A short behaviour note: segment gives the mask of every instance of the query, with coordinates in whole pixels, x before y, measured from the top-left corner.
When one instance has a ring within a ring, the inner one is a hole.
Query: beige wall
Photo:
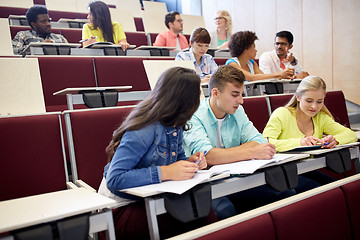
[[[260,40],[256,42],[258,52],[257,59],[265,51],[273,50],[273,43],[275,32],[283,30],[288,30],[292,32],[295,38],[293,51],[301,62],[303,68],[311,74],[320,76],[326,81],[329,90],[339,89],[343,90],[346,98],[360,105],[360,4],[359,0],[258,0],[207,0],[202,2],[203,14],[207,28],[211,31],[215,30],[214,17],[217,10],[227,9],[232,16],[233,22],[233,32],[244,30],[248,30],[255,31]]]

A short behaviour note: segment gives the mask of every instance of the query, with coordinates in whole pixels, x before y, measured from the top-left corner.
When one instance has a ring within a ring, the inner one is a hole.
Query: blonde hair
[[[326,96],[326,84],[322,78],[315,76],[308,76],[301,81],[294,95],[290,100],[290,101],[284,106],[290,110],[289,108],[295,108],[295,110],[298,106],[297,96],[300,97],[307,91],[310,91],[322,89]],[[330,112],[324,104],[320,111],[325,113],[328,115],[333,118]]]
[[[226,19],[226,26],[228,34],[231,35],[232,33],[232,21],[231,16],[227,10],[220,10],[215,14],[219,14]]]

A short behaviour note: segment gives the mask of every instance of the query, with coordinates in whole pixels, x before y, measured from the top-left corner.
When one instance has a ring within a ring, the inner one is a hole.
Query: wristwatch
[[[294,66],[297,65],[298,61],[294,56],[294,59],[290,64]]]

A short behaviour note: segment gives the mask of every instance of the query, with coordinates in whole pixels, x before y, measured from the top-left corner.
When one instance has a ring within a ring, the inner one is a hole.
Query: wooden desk
[[[33,55],[70,55],[71,51],[69,50],[72,48],[78,48],[82,45],[78,43],[59,43],[39,42],[31,42],[24,50],[23,52],[28,55],[28,54]],[[54,48],[53,50],[48,53],[44,52],[44,48],[46,48],[46,47],[50,48]],[[66,49],[66,51],[62,53],[61,49]]]
[[[49,222],[85,213],[107,208],[115,207],[117,203],[113,200],[88,190],[81,188],[66,190],[27,197],[4,201],[0,202],[0,211],[1,215],[0,222],[0,233],[5,232]],[[100,232],[98,231],[109,230],[109,239],[115,239],[115,235],[112,214],[113,213],[109,210],[97,214],[91,215],[89,220],[90,224],[89,233]]]

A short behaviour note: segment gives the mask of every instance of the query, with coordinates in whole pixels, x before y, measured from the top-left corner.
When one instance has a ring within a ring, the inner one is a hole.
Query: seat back
[[[244,98],[244,102],[242,105],[250,121],[252,121],[257,130],[261,133],[264,129],[269,119],[269,114],[267,102],[265,97],[246,97],[248,98]]]
[[[1,148],[0,155],[0,168],[2,172],[0,175],[1,186],[0,197],[0,201],[55,191],[66,190],[67,170],[65,166],[65,159],[60,120],[60,113],[48,114],[34,115],[11,117],[0,117],[0,144]]]
[[[47,111],[61,111],[67,109],[66,97],[59,95],[55,96],[52,94],[65,88],[84,87],[96,87],[95,72],[94,74],[93,59],[90,57],[77,57],[73,58],[65,57],[40,57],[38,58],[45,103]]]
[[[350,225],[345,198],[339,187],[325,192],[324,192],[309,198],[273,211],[270,214],[274,222],[278,240],[293,239],[291,240],[304,239],[352,239]]]
[[[218,66],[222,65],[226,65],[225,64],[228,59],[229,58],[214,58],[215,61]]]
[[[335,121],[349,128],[350,128],[350,124],[346,106],[346,101],[343,92],[340,90],[336,91],[331,91],[327,92],[325,99],[325,104],[333,116]]]
[[[99,186],[103,175],[104,167],[107,163],[107,157],[105,149],[111,140],[113,133],[120,125],[133,108],[128,106],[126,107],[120,107],[110,108],[78,110],[64,112],[68,139],[68,143],[73,176],[73,180],[81,179],[94,188],[97,189]]]
[[[348,211],[351,223],[353,235],[354,239],[360,239],[360,205],[359,206],[360,198],[360,181],[355,181],[350,183],[349,183],[342,186],[341,187],[345,197],[348,209]]]
[[[215,240],[219,239],[226,240],[241,239],[252,240],[256,240],[260,239],[265,240],[275,240],[276,238],[275,231],[272,220],[269,214],[264,214],[246,221],[235,224],[229,227],[225,228],[204,236],[195,239],[202,240]]]
[[[111,15],[111,17],[112,21],[120,23],[122,27],[125,32],[136,32],[136,28],[133,15],[132,12],[122,9],[113,8],[109,8]]]
[[[272,113],[276,108],[285,106],[289,101],[292,98],[293,94],[280,94],[278,95],[269,95],[269,99],[271,111]]]
[[[147,1],[143,1],[144,11],[149,12],[162,14],[164,17],[167,12],[168,12],[167,7],[165,2],[161,2]]]
[[[127,40],[129,44],[139,46],[145,45],[144,46],[148,45],[148,43],[147,36],[142,32],[126,32],[125,35],[126,33]]]
[[[144,31],[147,33],[160,33],[168,30],[164,22],[164,18],[165,12],[164,14],[156,12],[152,12],[144,11],[143,13],[142,20],[143,18]],[[148,1],[143,1],[146,2],[150,2]]]
[[[141,17],[134,17],[134,21],[136,26],[136,31],[143,32],[144,32],[144,28],[143,21]]]
[[[79,42],[82,38],[82,29],[61,29],[61,34],[66,38],[69,43],[79,43]]]
[[[0,6],[0,18],[8,18],[10,14],[11,15],[25,15],[28,9],[28,8],[9,7],[4,6]],[[17,1],[13,1],[11,2],[15,2]]]

